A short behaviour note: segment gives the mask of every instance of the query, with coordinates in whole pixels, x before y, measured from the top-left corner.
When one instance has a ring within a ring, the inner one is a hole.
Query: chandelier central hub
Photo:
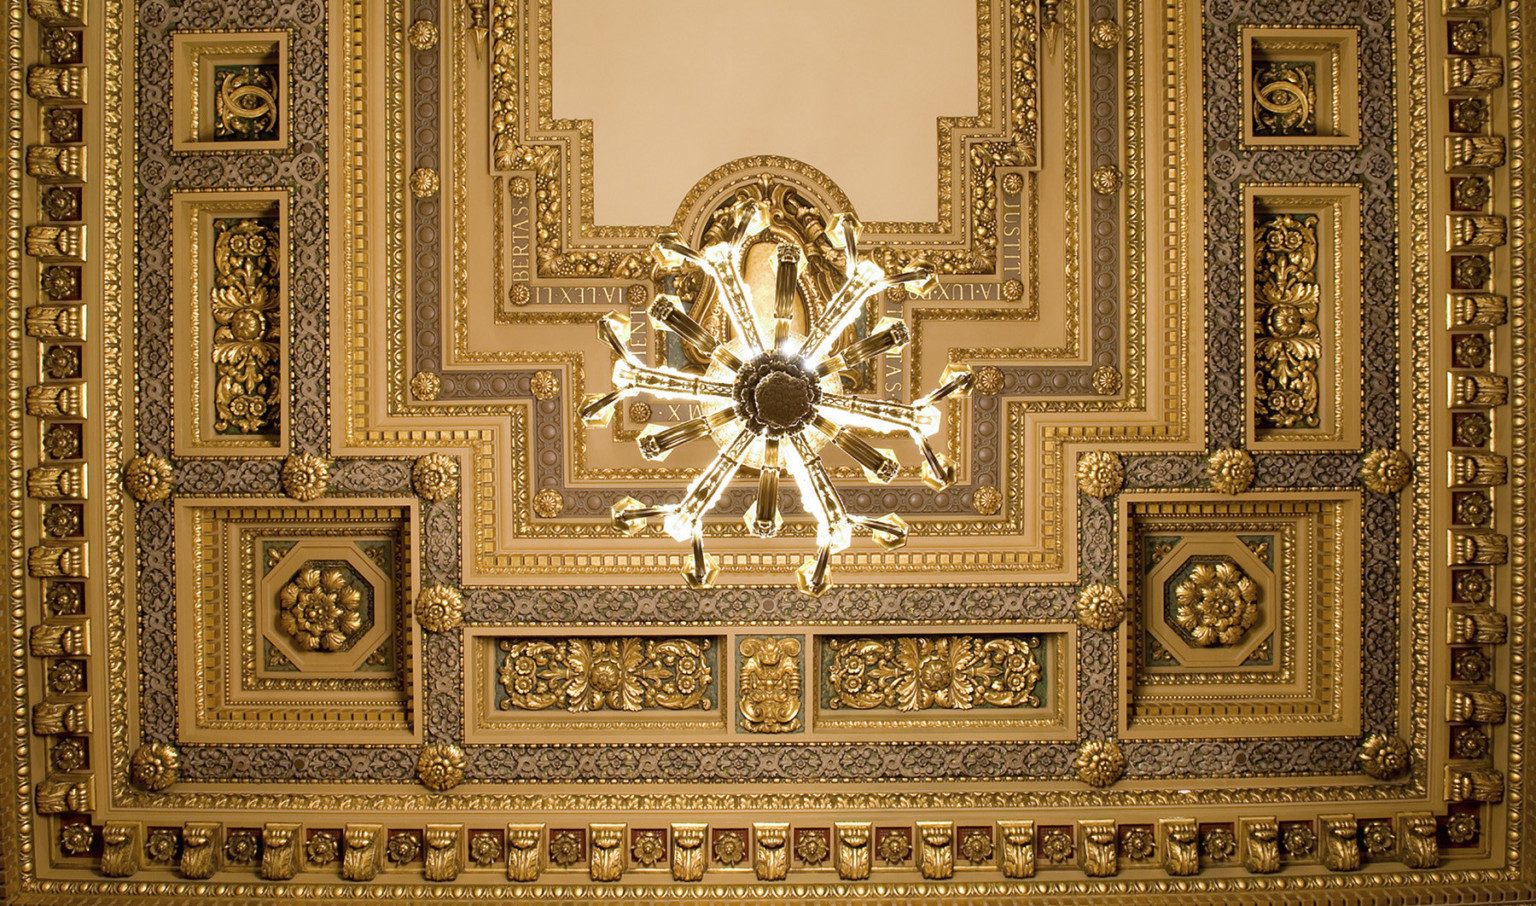
[[[733,395],[748,428],[757,434],[776,437],[802,430],[815,416],[822,392],[817,376],[798,359],[775,353],[765,353],[745,365],[735,379]]]

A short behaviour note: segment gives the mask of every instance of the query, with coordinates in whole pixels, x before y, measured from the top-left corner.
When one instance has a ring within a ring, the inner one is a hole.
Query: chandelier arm
[[[851,526],[846,508],[819,456],[811,447],[802,432],[791,436],[792,449],[798,455],[788,458],[801,493],[802,503],[818,517],[818,544],[829,544],[836,550],[845,549],[851,542]]]
[[[766,350],[757,319],[752,309],[750,289],[745,284],[735,264],[736,247],[725,243],[717,243],[704,251],[705,265],[715,280],[724,309],[733,328],[746,344],[752,356],[758,355]]]
[[[774,349],[778,350],[783,348],[791,332],[796,281],[799,273],[801,257],[799,248],[791,243],[781,243],[778,247],[778,267],[776,277]]]
[[[762,463],[759,469],[759,488],[758,497],[746,521],[750,531],[757,537],[772,537],[778,534],[781,521],[779,510],[780,447],[782,443],[778,437],[769,437],[764,440]]]
[[[884,286],[884,273],[877,265],[867,259],[861,259],[857,263],[851,276],[828,303],[820,315],[811,326],[800,348],[800,357],[808,363],[817,363],[835,337],[851,323],[870,298]]]
[[[676,297],[668,294],[658,294],[649,312],[652,324],[659,330],[669,330],[706,358],[715,358],[733,372],[740,369],[743,363],[710,332],[689,315],[682,310]]]
[[[852,426],[880,430],[889,430],[894,427],[928,436],[937,431],[940,416],[937,410],[930,406],[920,407],[883,400],[849,396],[843,394],[823,393],[820,404],[835,411],[835,419],[844,421]]]
[[[882,484],[889,483],[899,471],[899,463],[888,451],[877,449],[847,428],[837,424],[818,412],[811,423],[832,442],[860,464],[869,480]]]
[[[884,318],[870,335],[839,350],[833,355],[819,363],[816,369],[818,377],[824,377],[837,372],[851,369],[871,358],[882,353],[898,350],[909,342],[910,336],[905,323],[895,318]]]
[[[615,365],[613,378],[616,389],[643,391],[662,399],[681,399],[686,401],[733,402],[733,389],[731,385],[712,381],[671,369],[649,367],[622,360]]]
[[[725,488],[734,477],[748,449],[759,437],[744,427],[737,434],[730,444],[719,452],[715,458],[690,485],[679,508],[666,516],[664,523],[667,533],[676,540],[683,541],[702,534],[703,517],[715,505]]]

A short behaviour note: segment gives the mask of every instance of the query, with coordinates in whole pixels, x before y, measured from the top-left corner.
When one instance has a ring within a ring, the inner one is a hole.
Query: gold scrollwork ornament
[[[802,645],[796,638],[750,637],[739,642],[742,663],[739,684],[739,705],[746,730],[758,733],[783,733],[797,731],[801,725],[801,681],[799,661]]]

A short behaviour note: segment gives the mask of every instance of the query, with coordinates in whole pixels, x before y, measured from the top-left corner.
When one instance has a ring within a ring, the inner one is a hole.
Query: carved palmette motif
[[[1505,719],[1507,708],[1505,696],[1494,689],[1478,687],[1449,687],[1447,698],[1447,721],[1459,722],[1501,723]]]
[[[1475,608],[1453,606],[1449,610],[1447,640],[1450,645],[1480,644],[1503,644],[1507,639],[1508,621],[1506,616],[1495,611]]]
[[[753,637],[742,639],[739,643],[742,660],[739,682],[738,700],[744,726],[751,732],[768,733],[794,732],[801,726],[800,712],[802,705],[800,664],[801,642],[794,638]],[[869,858],[865,839],[865,859]]]
[[[501,709],[538,710],[561,708],[573,713],[604,710],[640,711],[650,707],[671,710],[706,709],[712,707],[712,672],[706,655],[713,642],[707,638],[645,639],[631,637],[612,639],[575,638],[560,640],[503,639],[498,645],[505,654],[497,675],[505,694]]]
[[[1198,825],[1194,819],[1182,818],[1165,818],[1159,820],[1157,826],[1158,848],[1161,855],[1162,866],[1168,874],[1176,876],[1193,875],[1199,871],[1198,836]]]
[[[27,309],[25,321],[26,331],[30,336],[41,339],[70,339],[83,340],[85,336],[84,306],[64,304],[54,305],[35,305]]]
[[[25,248],[28,255],[48,261],[83,262],[85,258],[86,246],[86,227],[82,226],[38,226],[28,227],[25,234]]]
[[[1353,815],[1321,815],[1319,819],[1322,834],[1321,861],[1329,871],[1352,871],[1359,868],[1361,859],[1358,837],[1358,824]]]
[[[208,822],[187,823],[183,829],[179,870],[184,877],[191,879],[205,879],[211,877],[221,868],[222,848],[220,844],[221,824]]]
[[[32,725],[34,734],[42,736],[69,734],[89,734],[92,728],[91,711],[87,700],[45,701],[34,706],[32,714]]]
[[[1449,474],[1452,488],[1469,487],[1495,487],[1506,483],[1508,476],[1508,465],[1507,458],[1501,454],[1473,454],[1452,452],[1449,456]]]
[[[1430,869],[1439,865],[1440,860],[1435,816],[1429,812],[1405,812],[1398,815],[1398,838],[1400,846],[1400,858],[1410,869]]]
[[[299,844],[301,825],[293,823],[268,823],[262,829],[262,854],[259,872],[262,878],[273,880],[285,880],[293,878],[299,870],[302,859],[302,848]]]
[[[250,435],[274,431],[279,421],[279,299],[278,222],[271,218],[253,219],[221,219],[215,221],[214,264],[211,311],[215,323],[211,351],[216,377],[214,392],[214,431],[225,434]]]
[[[94,778],[87,774],[58,774],[37,785],[35,793],[35,807],[38,814],[56,814],[89,812],[95,809],[94,788]]]
[[[29,95],[38,100],[85,100],[86,67],[70,66],[33,65],[27,71],[27,88]]]
[[[1043,672],[1036,654],[1040,641],[1034,636],[1006,637],[932,636],[883,638],[863,637],[830,639],[826,643],[833,654],[826,678],[832,693],[828,707],[858,709],[891,708],[907,711],[934,709],[969,709],[979,706],[1008,707],[1038,707],[1041,701],[1035,691]]]
[[[100,864],[101,873],[109,877],[130,877],[138,871],[141,862],[142,842],[142,825],[138,822],[108,822],[103,826],[102,833],[103,846]]]
[[[1080,856],[1080,864],[1086,874],[1095,877],[1111,876],[1117,872],[1116,825],[1114,819],[1105,819],[1080,822],[1083,844]]]
[[[870,845],[872,834],[872,824],[865,822],[836,822],[834,831],[835,845],[835,863],[840,877],[845,880],[863,880],[869,877],[871,866],[871,856]]]
[[[460,825],[428,825],[425,830],[425,860],[424,875],[428,881],[450,881],[456,879],[463,867],[462,847],[460,843],[464,828]]]
[[[671,825],[671,852],[670,856],[672,876],[675,880],[689,882],[701,880],[705,871],[706,855],[704,844],[707,834],[707,825],[700,823],[679,823]]]
[[[62,466],[39,466],[28,471],[27,486],[29,496],[42,500],[83,499],[86,486],[86,464],[79,463]]]
[[[1488,530],[1468,530],[1456,529],[1449,532],[1449,555],[1450,565],[1500,565],[1508,562],[1509,550],[1509,540],[1507,535]]]
[[[1447,299],[1448,321],[1450,327],[1474,326],[1487,327],[1495,327],[1506,323],[1508,318],[1508,302],[1506,297],[1491,293],[1460,292],[1449,294]]]
[[[614,882],[621,879],[624,866],[623,844],[626,826],[622,824],[595,824],[589,826],[589,839],[591,843],[588,862],[589,874],[593,881]]]
[[[40,545],[29,548],[27,558],[28,573],[35,578],[81,577],[86,575],[86,554],[87,546],[84,541],[65,544]]]
[[[1471,802],[1500,803],[1504,797],[1504,777],[1501,772],[1490,767],[1447,765],[1445,780],[1445,799],[1454,802]]]
[[[1005,877],[1014,878],[1032,877],[1035,873],[1035,829],[1033,821],[1003,821],[998,823],[1002,847],[1002,869]]]
[[[508,860],[507,875],[510,880],[527,883],[538,880],[545,866],[545,848],[543,844],[544,824],[514,824],[507,827],[507,856]]]
[[[341,874],[344,879],[352,881],[367,881],[373,879],[382,867],[384,829],[379,825],[348,824],[342,829],[345,848]]]
[[[915,824],[919,846],[919,867],[924,878],[933,879],[946,879],[953,876],[955,867],[954,840],[954,829],[952,823],[919,821]]]
[[[789,869],[789,843],[790,827],[788,823],[778,822],[758,822],[753,825],[754,844],[753,851],[754,872],[759,880],[780,880],[786,877]]]
[[[1270,428],[1311,428],[1319,426],[1319,395],[1318,368],[1322,351],[1318,323],[1320,291],[1315,272],[1318,249],[1317,216],[1282,214],[1257,217],[1256,231],[1255,272],[1256,362],[1255,402],[1259,426]]]
[[[1238,823],[1240,856],[1243,865],[1250,872],[1260,874],[1276,872],[1280,869],[1278,820],[1271,817],[1240,819]]]
[[[88,620],[84,618],[51,618],[31,628],[29,635],[29,651],[35,657],[82,657],[90,654],[90,633]]]
[[[26,166],[28,175],[42,182],[74,181],[84,179],[85,157],[85,148],[81,146],[34,145],[28,148],[26,158]]]
[[[65,417],[83,417],[86,404],[86,384],[82,382],[68,382],[27,387],[26,396],[26,407],[28,414],[42,418]]]

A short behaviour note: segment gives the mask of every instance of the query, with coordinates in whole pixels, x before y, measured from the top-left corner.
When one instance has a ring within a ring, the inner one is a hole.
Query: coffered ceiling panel
[[[1536,893],[1523,808],[1528,594],[1525,9],[1521,3],[936,0],[721,3],[652,0],[9,0],[7,359],[11,671],[4,892],[14,902],[574,899],[979,902],[1523,902]]]

